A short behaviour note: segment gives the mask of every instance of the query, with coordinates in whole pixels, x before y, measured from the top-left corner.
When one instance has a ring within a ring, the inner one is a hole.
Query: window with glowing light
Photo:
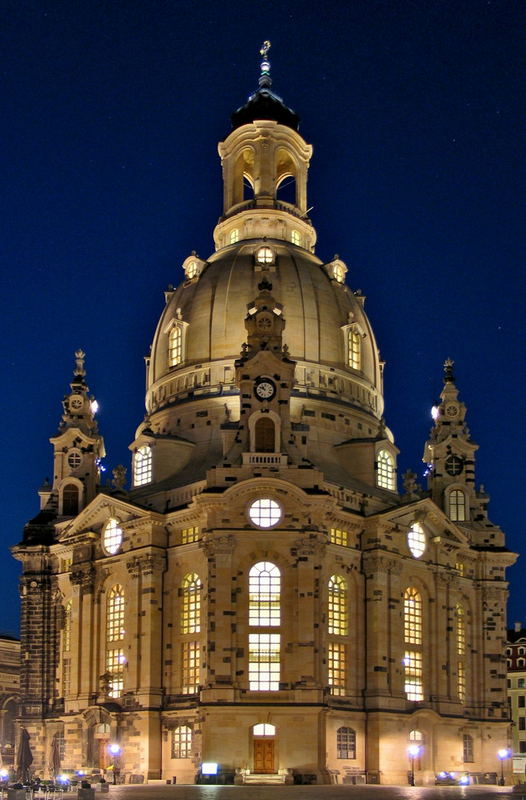
[[[270,737],[275,736],[276,732],[276,728],[274,725],[266,723],[260,723],[253,726],[252,731],[253,736],[262,737]]]
[[[71,637],[72,615],[72,602],[68,601],[64,607],[64,622],[62,638],[62,650],[64,654],[70,652],[71,644]]]
[[[106,636],[108,642],[112,642],[122,640],[125,634],[124,627],[124,592],[122,586],[116,585],[110,591],[108,597],[106,613]]]
[[[168,337],[168,366],[173,367],[182,363],[183,357],[183,330],[181,325],[174,324],[170,331]]]
[[[199,690],[200,666],[200,645],[198,641],[188,641],[182,643],[182,653],[181,657],[182,667],[182,694],[196,694]]]
[[[331,694],[338,696],[345,695],[346,685],[346,645],[339,642],[329,642],[327,654],[328,682]]]
[[[463,763],[470,763],[474,761],[473,737],[468,734],[463,734]]]
[[[331,543],[343,546],[347,546],[348,542],[348,531],[335,528],[330,528],[329,533],[329,538]]]
[[[201,628],[200,623],[202,582],[196,573],[189,573],[183,579],[181,592],[182,596],[181,623],[181,633],[186,634],[199,633]]]
[[[280,634],[274,633],[254,633],[249,635],[249,689],[255,691],[279,691],[280,673]]]
[[[106,671],[109,676],[109,696],[114,698],[118,697],[122,694],[124,687],[124,672],[125,656],[122,648],[113,648],[106,651]]]
[[[414,765],[415,769],[420,770],[422,767],[422,755],[425,741],[423,733],[420,730],[414,729],[409,732],[408,743],[410,745],[416,745],[420,748],[419,753],[414,759]]]
[[[62,661],[62,696],[65,697],[69,695],[71,690],[71,658],[63,658]]]
[[[407,540],[409,549],[413,556],[413,557],[418,558],[425,552],[426,544],[426,538],[425,533],[420,523],[416,522],[412,524],[412,525],[407,535]]]
[[[466,691],[466,678],[464,662],[460,660],[457,664],[457,691],[459,700],[463,703],[465,701]]]
[[[457,654],[461,656],[465,655],[466,649],[466,637],[465,616],[464,607],[460,604],[456,604],[455,609],[456,633]]]
[[[262,528],[270,528],[274,526],[280,521],[282,514],[282,509],[279,503],[272,499],[268,498],[263,498],[255,501],[249,506],[249,517],[253,524]]]
[[[172,732],[171,745],[171,758],[176,759],[183,759],[191,757],[192,739],[192,729],[188,726],[185,725],[176,727]]]
[[[258,249],[256,253],[256,260],[258,264],[273,264],[275,258],[273,250],[269,246],[265,246]]]
[[[348,635],[347,591],[347,584],[343,577],[334,574],[329,580],[328,587],[328,633],[343,636]]]
[[[273,564],[269,562],[259,562],[252,567],[249,574],[249,626],[275,627],[280,625],[280,597],[281,579],[279,569]]]
[[[150,446],[145,445],[140,447],[139,447],[134,456],[134,485],[137,487],[150,483],[152,479],[152,450]]]
[[[393,491],[396,489],[396,481],[394,465],[394,459],[391,453],[385,450],[379,450],[377,458],[377,485],[381,488],[387,489]]]
[[[291,243],[299,246],[301,241],[300,237],[300,233],[296,230],[292,230],[291,233]]]
[[[422,653],[414,651],[410,651],[406,650],[404,657],[404,686],[407,699],[414,702],[419,702],[423,700],[423,678]]]
[[[231,244],[237,243],[239,240],[239,231],[237,228],[230,231],[230,235],[229,239]]]
[[[361,335],[354,329],[349,327],[347,334],[348,366],[359,371],[361,368]]]
[[[464,491],[457,489],[449,491],[448,498],[448,515],[452,521],[466,521],[466,497]]]
[[[343,726],[337,729],[337,759],[356,759],[356,732],[352,728]]]
[[[181,531],[181,543],[186,544],[196,542],[199,540],[200,529],[196,526],[186,528]]]
[[[404,640],[406,644],[413,644],[422,645],[423,641],[422,628],[422,601],[420,593],[413,587],[408,587],[404,593]]]
[[[102,543],[103,547],[107,554],[112,555],[117,553],[121,547],[123,535],[122,530],[119,525],[118,520],[114,518],[110,518],[104,527]]]

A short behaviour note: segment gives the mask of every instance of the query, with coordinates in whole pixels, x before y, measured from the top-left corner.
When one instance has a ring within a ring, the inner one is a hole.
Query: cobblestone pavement
[[[151,785],[147,786],[110,786],[109,800],[494,800],[502,800],[506,797],[518,800],[526,800],[526,793],[512,792],[512,787],[479,786],[461,787],[425,787],[359,786],[256,786],[240,787],[236,786]]]

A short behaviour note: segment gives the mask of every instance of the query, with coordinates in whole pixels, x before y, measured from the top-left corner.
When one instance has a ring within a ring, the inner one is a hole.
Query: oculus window
[[[121,547],[123,536],[122,530],[119,525],[118,520],[114,518],[110,518],[104,528],[102,542],[106,554],[113,555],[117,553]]]
[[[258,527],[263,528],[271,528],[278,524],[282,516],[282,508],[279,503],[272,499],[268,498],[262,498],[253,502],[250,506],[248,511],[251,522]]]

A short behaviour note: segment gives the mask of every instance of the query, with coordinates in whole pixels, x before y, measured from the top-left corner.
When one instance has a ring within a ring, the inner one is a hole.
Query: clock
[[[445,409],[448,416],[453,417],[457,415],[458,413],[458,409],[456,405],[452,404],[448,404]]]
[[[70,404],[71,408],[78,410],[78,409],[82,408],[83,404],[83,400],[80,396],[76,396],[71,399]]]
[[[263,315],[258,317],[256,325],[258,330],[263,331],[269,331],[272,327],[272,318],[267,315]]]
[[[254,391],[257,398],[261,400],[271,400],[274,396],[276,392],[276,388],[274,382],[267,378],[260,378],[256,380],[255,385]]]
[[[445,462],[445,468],[447,473],[451,476],[457,476],[462,473],[464,464],[462,459],[460,457],[451,455],[447,458]]]

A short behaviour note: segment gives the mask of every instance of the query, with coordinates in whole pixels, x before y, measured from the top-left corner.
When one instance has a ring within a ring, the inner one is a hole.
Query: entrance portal
[[[254,739],[254,772],[258,774],[269,773],[274,773],[274,739]]]

